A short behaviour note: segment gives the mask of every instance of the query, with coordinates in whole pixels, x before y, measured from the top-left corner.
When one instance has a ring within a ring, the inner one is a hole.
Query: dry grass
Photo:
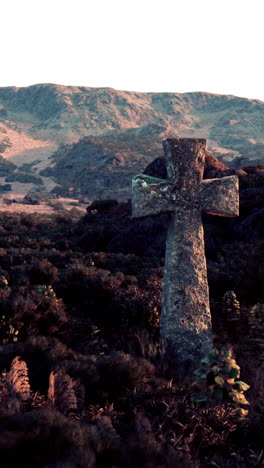
[[[23,202],[24,195],[20,193],[16,195],[14,192],[6,194],[0,195],[0,211],[8,211],[14,213],[25,213],[29,214],[34,213],[51,213],[57,212],[56,207],[56,202],[60,202],[65,210],[68,211],[75,207],[71,203],[78,203],[78,199],[66,198],[61,197],[57,200],[51,200],[53,206],[51,206],[50,202],[44,202],[37,205],[24,204]],[[86,214],[86,205],[79,205],[75,208]],[[7,200],[11,201],[10,205]],[[12,202],[15,198],[16,202]]]

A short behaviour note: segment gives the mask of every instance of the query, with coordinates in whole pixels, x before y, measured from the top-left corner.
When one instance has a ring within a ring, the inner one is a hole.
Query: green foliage
[[[15,342],[18,341],[18,337],[19,331],[12,325],[12,321],[11,318],[5,315],[1,315],[0,320],[0,341],[3,343]]]
[[[220,352],[215,349],[204,358],[201,360],[200,367],[194,371],[194,374],[197,379],[193,385],[193,389],[192,400],[195,402],[203,402],[211,400],[216,400],[220,401],[231,400],[241,406],[241,416],[248,413],[242,409],[249,404],[245,397],[244,392],[249,389],[249,385],[239,380],[240,374],[240,368],[234,358],[231,348],[223,348]]]
[[[51,297],[56,297],[56,295],[52,287],[53,286],[47,285],[49,286],[43,285],[37,285],[33,288],[32,293],[32,295],[38,297],[38,296]]]
[[[222,299],[221,306],[223,315],[225,316],[228,321],[236,321],[240,319],[240,304],[238,300],[234,291],[230,290],[225,293]]]

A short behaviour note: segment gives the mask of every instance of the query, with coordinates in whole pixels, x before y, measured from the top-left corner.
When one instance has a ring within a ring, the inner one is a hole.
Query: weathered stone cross
[[[237,176],[230,176],[217,179],[202,180],[203,176],[206,147],[206,139],[167,139],[163,143],[169,180],[164,180],[143,175],[139,175],[133,178],[132,185],[132,211],[133,217],[143,217],[167,212],[171,213],[167,237],[165,265],[163,283],[162,309],[160,323],[161,335],[164,343],[167,343],[182,363],[191,361],[196,363],[206,354],[212,350],[213,346],[206,263],[204,248],[204,237],[201,216],[202,211],[216,215],[233,217],[238,215],[239,203],[238,180]]]

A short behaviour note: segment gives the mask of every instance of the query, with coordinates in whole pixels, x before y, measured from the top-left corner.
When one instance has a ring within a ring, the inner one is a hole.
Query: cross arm
[[[171,181],[152,177],[145,175],[137,175],[132,180],[132,217],[141,217],[175,211],[175,203],[179,197],[174,190],[174,183]]]
[[[222,178],[216,179],[208,179],[203,180],[201,187],[201,206],[202,210],[208,213],[221,216],[234,217],[239,215],[239,193],[238,176],[227,176]]]

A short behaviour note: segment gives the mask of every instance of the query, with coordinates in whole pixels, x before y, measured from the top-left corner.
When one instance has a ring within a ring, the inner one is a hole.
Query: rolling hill
[[[8,87],[0,89],[0,185],[6,183],[6,178],[11,176],[11,190],[26,193],[31,190],[48,191],[52,190],[65,195],[69,192],[94,198],[116,197],[125,200],[130,194],[130,181],[132,176],[140,172],[155,158],[162,155],[162,141],[168,137],[204,137],[208,139],[208,148],[219,160],[232,167],[240,168],[251,163],[264,163],[264,105],[262,101],[239,98],[234,96],[210,94],[202,92],[186,93],[143,93],[123,91],[105,88],[71,87],[52,84],[40,84],[24,88]]]

